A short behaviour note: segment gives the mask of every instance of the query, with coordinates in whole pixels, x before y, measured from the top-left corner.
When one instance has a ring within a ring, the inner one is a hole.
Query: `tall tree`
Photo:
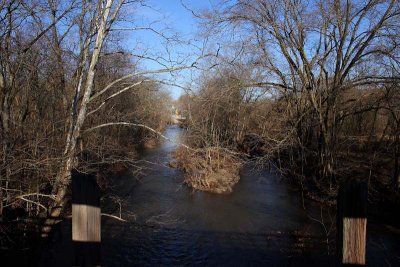
[[[70,121],[70,128],[65,149],[65,155],[60,170],[53,187],[54,202],[51,206],[49,216],[46,222],[43,230],[45,235],[51,229],[50,227],[57,221],[54,219],[59,217],[65,203],[65,197],[71,178],[71,173],[74,163],[78,141],[81,135],[81,130],[87,115],[87,109],[93,89],[96,67],[98,63],[100,54],[110,29],[117,16],[124,1],[122,0],[118,1],[108,0],[106,1],[99,1],[89,15],[91,27],[90,33],[86,37],[85,43],[83,47],[82,55],[80,65],[85,64],[87,58],[89,58],[89,65],[86,71],[81,71],[76,89],[75,98],[72,108],[72,117]],[[77,102],[82,86],[83,96],[79,108]],[[85,3],[82,7],[83,20],[87,12]],[[95,35],[95,39],[93,49],[89,52],[91,42]]]
[[[276,89],[292,108],[288,109],[289,116],[298,138],[302,153],[306,153],[303,148],[311,144],[310,139],[316,137],[318,146],[316,150],[319,164],[319,177],[323,179],[328,178],[331,185],[334,178],[336,158],[336,144],[338,140],[338,130],[343,114],[339,106],[341,94],[350,88],[361,88],[367,85],[376,85],[395,82],[399,77],[393,75],[391,62],[397,62],[399,22],[399,6],[396,0],[346,1],[336,0],[322,1],[252,0],[250,1],[223,1],[220,8],[206,14],[207,20],[213,28],[206,28],[213,34],[218,30],[233,29],[233,39],[242,43],[242,54],[247,54],[247,61],[265,71],[264,79],[257,84]],[[313,151],[314,147],[307,147]]]

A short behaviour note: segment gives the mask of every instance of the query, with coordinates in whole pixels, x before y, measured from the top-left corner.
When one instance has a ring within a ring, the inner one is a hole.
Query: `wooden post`
[[[337,246],[338,266],[361,266],[365,265],[366,249],[367,202],[368,191],[368,187],[365,182],[351,181],[347,181],[342,183],[339,190],[337,202],[338,207],[337,234]]]
[[[73,170],[72,175],[72,226],[73,258],[73,266],[100,266],[100,262],[101,228],[100,194],[100,190],[98,186],[94,175],[83,174]]]

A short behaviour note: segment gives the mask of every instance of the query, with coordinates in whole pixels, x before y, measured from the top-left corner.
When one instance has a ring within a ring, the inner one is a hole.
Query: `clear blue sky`
[[[197,24],[196,19],[191,12],[182,5],[182,1],[185,6],[196,11],[208,8],[211,5],[209,0],[181,0],[149,0],[144,3],[149,7],[141,7],[132,11],[134,19],[135,26],[147,26],[151,24],[151,27],[170,36],[174,31],[181,36],[180,41],[189,40],[196,37],[197,29]],[[168,54],[164,42],[163,38],[150,31],[137,31],[133,32],[127,32],[125,37],[127,49],[133,51],[140,51],[139,54],[144,52],[154,59],[158,55],[164,57]],[[171,58],[183,58],[196,52],[193,46],[185,45],[169,45]],[[154,70],[164,68],[161,64],[147,59],[140,59],[140,67],[149,70]],[[182,91],[180,88],[172,86],[164,86],[171,92],[171,96],[176,99],[181,95]],[[188,81],[186,76],[189,72],[182,72],[177,79],[178,83],[183,85]],[[128,27],[130,25],[118,25],[117,27]],[[169,79],[168,75],[162,76],[165,79]],[[166,27],[171,28],[166,31]],[[187,62],[191,62],[189,58]]]

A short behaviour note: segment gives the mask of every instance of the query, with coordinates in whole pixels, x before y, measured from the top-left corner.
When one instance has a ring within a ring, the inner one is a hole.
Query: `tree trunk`
[[[42,229],[42,236],[46,238],[52,226],[57,223],[64,206],[66,193],[71,180],[71,172],[75,165],[75,155],[83,124],[87,114],[87,106],[89,102],[93,87],[96,67],[103,44],[107,34],[107,22],[110,10],[113,0],[107,0],[107,3],[100,13],[101,17],[101,23],[97,32],[97,35],[88,71],[86,77],[86,82],[84,88],[84,94],[76,121],[71,121],[73,129],[72,135],[66,145],[67,149],[66,158],[64,162],[53,186],[53,194],[55,195],[55,199],[50,208],[48,216]]]

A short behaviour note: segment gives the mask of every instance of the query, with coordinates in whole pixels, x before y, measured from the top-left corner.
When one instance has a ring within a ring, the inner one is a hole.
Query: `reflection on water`
[[[176,143],[165,141],[159,147],[146,151],[143,158],[149,162],[138,183],[136,178],[127,176],[119,178],[116,191],[124,194],[124,211],[134,213],[137,221],[126,224],[107,219],[103,225],[103,261],[107,266],[137,265],[142,266],[169,265],[229,265],[233,266],[248,265],[290,265],[292,258],[302,254],[301,248],[311,248],[315,239],[321,240],[322,233],[312,224],[303,208],[298,194],[290,190],[279,176],[265,171],[255,171],[248,165],[241,171],[241,180],[235,187],[233,193],[226,195],[218,195],[204,192],[194,191],[182,185],[183,177],[179,170],[168,168],[167,164],[172,158],[172,154],[183,130],[171,125],[164,134]],[[326,254],[326,247],[317,245],[314,255],[318,257]],[[302,232],[302,240],[296,237],[296,232]],[[306,257],[304,261],[309,262],[314,257]],[[324,257],[324,262],[329,262],[329,257]]]
[[[114,189],[122,198],[122,213],[131,220],[126,223],[104,218],[102,224],[102,266],[283,266],[335,266],[334,258],[328,255],[324,226],[320,223],[320,209],[314,204],[306,202],[307,211],[303,209],[302,200],[299,193],[288,185],[278,175],[265,171],[254,171],[251,165],[245,166],[241,173],[241,179],[234,189],[233,193],[226,195],[218,195],[204,192],[194,191],[182,185],[183,177],[179,170],[166,167],[172,158],[171,154],[177,146],[174,142],[164,141],[159,146],[144,152],[142,167],[146,167],[139,178],[128,175],[116,179]],[[370,226],[368,234],[367,264],[371,266],[380,266],[382,259],[395,265],[400,262],[397,257],[400,246],[397,237],[382,231],[381,227]],[[177,143],[184,131],[175,126],[170,126],[164,134]],[[330,220],[326,208],[323,213],[325,227],[329,230],[330,222],[336,220],[333,213]],[[103,211],[118,213],[118,209],[114,203],[104,203]],[[64,245],[52,254],[66,253],[69,245]],[[67,261],[60,261],[62,257],[54,256],[56,265],[63,266]],[[334,241],[332,237],[329,241],[330,255],[334,250]],[[63,226],[64,237],[68,235],[69,224]]]

